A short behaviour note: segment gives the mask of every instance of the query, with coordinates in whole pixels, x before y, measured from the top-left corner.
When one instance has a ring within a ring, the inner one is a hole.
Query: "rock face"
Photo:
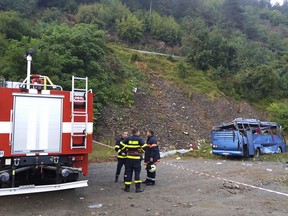
[[[160,76],[150,73],[149,78],[150,87],[146,89],[138,89],[134,94],[134,98],[135,102],[133,106],[120,108],[111,105],[104,109],[101,116],[96,123],[96,131],[95,136],[97,140],[104,141],[114,141],[124,129],[130,131],[130,128],[135,127],[141,130],[143,138],[147,129],[152,129],[157,133],[159,145],[163,150],[168,149],[191,148],[195,148],[204,142],[209,142],[210,138],[210,133],[212,126],[233,120],[237,117],[250,118],[265,118],[265,114],[258,112],[245,102],[236,102],[228,98],[219,98],[211,100],[206,96],[196,93],[190,96],[186,95],[173,83],[164,79]]]

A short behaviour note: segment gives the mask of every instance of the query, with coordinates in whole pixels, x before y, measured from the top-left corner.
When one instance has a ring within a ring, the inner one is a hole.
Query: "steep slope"
[[[124,130],[130,130],[131,127],[138,127],[142,132],[143,137],[145,130],[150,128],[155,130],[158,135],[159,143],[162,149],[181,148],[186,148],[195,147],[204,142],[209,142],[211,126],[224,122],[229,121],[237,117],[265,118],[264,114],[256,111],[250,105],[245,102],[236,102],[224,96],[212,99],[205,95],[194,91],[191,95],[187,95],[182,89],[176,86],[174,82],[166,80],[159,71],[153,71],[149,67],[144,70],[148,80],[148,87],[141,87],[134,95],[135,104],[131,106],[121,108],[111,105],[105,109],[96,124],[96,136],[98,140],[105,141],[112,141]]]

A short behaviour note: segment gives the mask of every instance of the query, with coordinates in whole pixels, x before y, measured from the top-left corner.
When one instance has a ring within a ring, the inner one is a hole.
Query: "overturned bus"
[[[286,143],[283,135],[281,132],[281,126],[274,122],[270,122],[262,121],[255,119],[236,118],[234,121],[213,127],[211,134],[212,150],[213,154],[221,155],[238,156],[243,156],[247,157],[252,156],[259,157],[260,154],[279,153],[286,152]]]

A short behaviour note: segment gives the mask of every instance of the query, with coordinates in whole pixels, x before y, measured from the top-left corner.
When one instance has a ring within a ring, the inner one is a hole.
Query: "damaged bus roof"
[[[234,127],[236,125],[241,124],[258,125],[262,127],[276,127],[281,126],[275,122],[261,121],[257,119],[249,118],[237,118],[232,121],[233,122],[225,123],[216,126],[212,128],[214,129],[221,128]]]

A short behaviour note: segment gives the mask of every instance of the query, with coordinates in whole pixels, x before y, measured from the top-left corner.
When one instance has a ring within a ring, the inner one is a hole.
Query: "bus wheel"
[[[256,158],[260,156],[260,152],[261,153],[259,148],[256,148],[254,152],[254,157],[256,157]]]
[[[281,147],[278,147],[278,149],[277,153],[282,153],[282,151]]]

